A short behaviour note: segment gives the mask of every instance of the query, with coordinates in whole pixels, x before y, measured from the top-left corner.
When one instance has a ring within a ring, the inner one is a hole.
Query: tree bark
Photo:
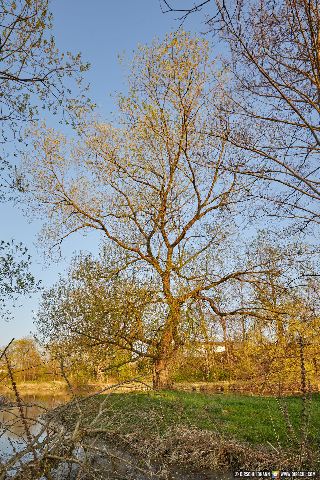
[[[154,361],[153,370],[153,388],[157,390],[171,388],[172,384],[169,377],[169,365],[175,355],[176,352],[179,347],[179,344],[177,332],[180,321],[181,315],[180,305],[176,302],[172,302],[168,316],[162,334],[158,347],[157,356]]]
[[[167,389],[172,387],[172,383],[170,382],[168,365],[169,363],[168,359],[162,358],[158,359],[156,359],[154,363],[153,374],[153,388],[156,390]]]

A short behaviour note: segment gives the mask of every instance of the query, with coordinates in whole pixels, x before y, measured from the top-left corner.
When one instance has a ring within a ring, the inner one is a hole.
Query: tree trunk
[[[166,389],[171,388],[172,385],[169,379],[168,362],[169,364],[168,359],[161,358],[155,360],[153,370],[153,387],[155,390]]]
[[[226,318],[225,317],[221,317],[220,320],[223,332],[223,345],[224,343],[226,357],[227,365],[228,369],[230,366],[230,351],[228,339],[227,326]]]
[[[280,344],[282,344],[284,339],[284,327],[283,320],[277,316],[276,321],[276,329],[277,339]]]
[[[153,370],[153,388],[157,390],[171,388],[172,384],[169,378],[169,364],[173,359],[179,347],[179,342],[177,332],[181,316],[180,305],[175,302],[171,302],[170,309],[167,320],[162,332],[162,336],[158,345],[157,353],[157,357],[154,361]]]

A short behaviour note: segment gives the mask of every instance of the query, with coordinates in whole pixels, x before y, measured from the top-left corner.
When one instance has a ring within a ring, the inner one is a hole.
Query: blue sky
[[[52,9],[54,16],[54,32],[57,44],[60,49],[74,52],[81,51],[85,60],[92,64],[87,78],[91,85],[90,97],[99,105],[99,110],[105,118],[109,117],[115,106],[112,94],[125,88],[126,80],[124,69],[118,62],[118,54],[125,54],[129,60],[133,51],[138,43],[148,43],[156,36],[162,37],[168,32],[176,30],[180,24],[173,14],[162,14],[158,0],[90,0],[67,0],[52,0]],[[28,221],[17,206],[5,204],[0,208],[1,239],[22,241],[28,248],[33,258],[32,270],[36,277],[42,280],[44,287],[51,286],[65,270],[73,254],[81,249],[96,252],[98,248],[98,238],[90,235],[84,239],[75,236],[63,245],[63,259],[54,263],[46,261],[46,253],[36,246],[37,236],[42,224],[38,221]],[[29,334],[33,329],[33,311],[36,310],[41,295],[35,295],[29,299],[21,298],[21,307],[15,309],[13,319],[8,323],[1,321],[1,331],[0,346],[4,344],[13,337],[19,338]],[[183,28],[198,33],[205,28],[201,23],[201,16],[192,15]]]

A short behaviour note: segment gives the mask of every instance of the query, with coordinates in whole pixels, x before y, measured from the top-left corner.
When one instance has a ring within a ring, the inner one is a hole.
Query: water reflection
[[[39,434],[43,428],[41,417],[44,413],[53,408],[68,401],[70,397],[66,394],[50,395],[34,395],[21,396],[24,404],[23,409],[24,421],[21,417],[21,413],[18,406],[11,404],[0,405],[0,456],[2,460],[6,460],[16,453],[26,447],[28,435],[35,436]],[[7,398],[13,402],[15,398],[8,394]],[[43,433],[43,438],[46,436]]]

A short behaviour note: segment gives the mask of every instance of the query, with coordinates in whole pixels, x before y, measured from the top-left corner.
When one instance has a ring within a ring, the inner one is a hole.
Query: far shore
[[[65,396],[75,394],[84,395],[88,395],[104,391],[110,388],[114,387],[116,392],[118,390],[122,391],[143,390],[141,384],[130,383],[121,385],[121,382],[116,380],[111,382],[99,383],[90,382],[86,384],[76,385],[72,385],[72,392],[66,381],[58,380],[53,380],[51,381],[32,381],[18,382],[16,383],[20,396],[35,395],[52,395],[56,396],[61,395]],[[12,396],[13,392],[12,386],[9,386],[5,384],[0,384],[0,394]]]
[[[69,388],[65,381],[28,381],[24,382],[17,382],[17,386],[18,390],[21,395],[33,395],[37,394],[48,395],[65,395],[69,393]],[[93,393],[101,388],[104,388],[104,385],[96,384],[89,384],[82,387],[77,387],[76,392],[78,393],[82,391],[87,392],[85,393],[92,391]],[[5,395],[13,393],[12,389],[13,388],[3,384],[0,387],[0,392]]]
[[[110,389],[114,392],[125,392],[152,389],[152,383],[151,379],[144,379],[141,383],[136,380],[131,380],[123,381],[115,379],[104,382],[89,382],[85,384],[81,384],[71,383],[72,392],[66,381],[62,380],[42,381],[23,381],[17,382],[18,391],[22,396],[31,395],[52,395],[56,396],[61,395],[88,395],[104,391]],[[262,389],[257,385],[253,385],[252,382],[238,381],[222,381],[210,382],[200,381],[196,382],[190,381],[188,382],[175,382],[172,387],[174,390],[204,393],[211,394],[228,394],[262,396],[291,396],[300,394],[299,386],[291,385],[283,388],[281,392],[277,389],[272,388]],[[13,392],[12,386],[2,383],[0,386],[0,394],[12,396]],[[320,391],[320,385],[314,385],[312,391]]]

